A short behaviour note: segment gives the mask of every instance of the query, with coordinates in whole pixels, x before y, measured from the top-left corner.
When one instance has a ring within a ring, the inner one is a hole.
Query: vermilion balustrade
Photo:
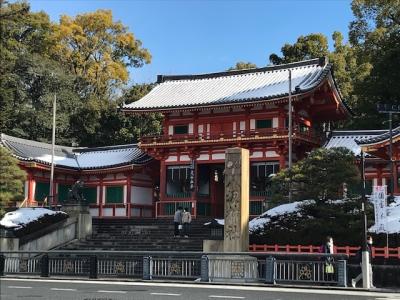
[[[258,252],[274,252],[297,253],[319,253],[320,249],[320,246],[308,245],[263,245],[251,244],[249,247],[249,251]],[[386,258],[396,258],[400,259],[400,247],[391,248],[385,247],[372,247],[372,257],[375,258],[381,257]],[[348,246],[334,246],[334,254],[345,254],[349,256],[355,256],[360,247]]]

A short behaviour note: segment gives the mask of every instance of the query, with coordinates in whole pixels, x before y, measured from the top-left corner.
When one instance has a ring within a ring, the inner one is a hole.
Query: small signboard
[[[195,186],[195,160],[192,159],[190,167],[190,190],[193,191]]]
[[[373,188],[373,192],[371,196],[371,199],[374,205],[375,217],[375,224],[377,229],[376,233],[382,233],[386,232],[387,228],[386,229],[387,217],[387,208],[386,204],[387,194],[387,187],[386,185],[384,186],[374,186]]]

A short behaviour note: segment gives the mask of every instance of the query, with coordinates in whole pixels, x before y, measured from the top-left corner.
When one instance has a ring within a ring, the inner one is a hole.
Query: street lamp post
[[[367,202],[365,188],[365,165],[364,154],[362,149],[360,154],[361,174],[361,182],[362,186],[361,190],[362,202],[362,215],[363,231],[362,256],[362,265],[361,263],[362,268],[363,288],[370,288],[370,282],[369,263],[370,265],[369,258],[369,253],[367,247],[367,216],[366,212]]]

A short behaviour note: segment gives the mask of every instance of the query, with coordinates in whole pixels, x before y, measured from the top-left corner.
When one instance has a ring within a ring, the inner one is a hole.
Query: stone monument
[[[247,149],[239,148],[231,148],[226,150],[225,171],[225,195],[224,218],[224,252],[247,252],[249,244],[249,229],[248,227],[249,217],[249,152]]]
[[[89,207],[87,202],[83,195],[84,182],[81,180],[77,180],[74,184],[69,191],[68,196],[68,200],[63,205],[63,211],[67,213],[71,218],[77,218],[77,238],[81,240],[92,234],[92,218],[90,214]]]
[[[223,251],[226,255],[208,255],[209,281],[236,282],[249,282],[258,280],[258,265],[257,258],[246,255],[238,255],[234,252],[248,252],[249,240],[249,229],[248,225],[249,219],[249,153],[248,149],[238,148],[230,148],[226,150],[225,165],[225,196],[224,219],[224,230]]]

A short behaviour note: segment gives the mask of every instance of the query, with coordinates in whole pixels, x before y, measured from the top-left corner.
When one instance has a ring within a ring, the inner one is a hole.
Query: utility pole
[[[389,133],[390,137],[389,150],[389,156],[391,175],[390,199],[392,201],[394,198],[394,188],[395,182],[397,185],[397,178],[395,178],[395,174],[394,170],[396,166],[395,165],[393,157],[393,146],[392,127],[393,129],[392,120],[392,115],[400,113],[400,106],[398,105],[382,104],[377,104],[377,109],[379,113],[388,113],[389,117]],[[388,233],[386,227],[386,247],[390,246],[389,245],[389,238]],[[389,205],[388,201],[386,201],[386,205]],[[386,219],[387,221],[387,217],[386,215]]]
[[[52,132],[52,139],[51,158],[51,165],[50,182],[49,199],[49,203],[50,209],[54,203],[54,164],[55,144],[55,138],[56,118],[56,93],[54,93],[53,106],[53,113]]]
[[[382,104],[377,104],[377,109],[379,113],[387,113],[389,116],[389,131],[390,137],[389,152],[389,156],[391,175],[391,179],[390,196],[392,200],[394,197],[394,186],[397,179],[394,175],[394,170],[395,166],[393,158],[393,148],[392,127],[392,115],[395,114],[399,114],[400,112],[400,106],[398,105]]]

